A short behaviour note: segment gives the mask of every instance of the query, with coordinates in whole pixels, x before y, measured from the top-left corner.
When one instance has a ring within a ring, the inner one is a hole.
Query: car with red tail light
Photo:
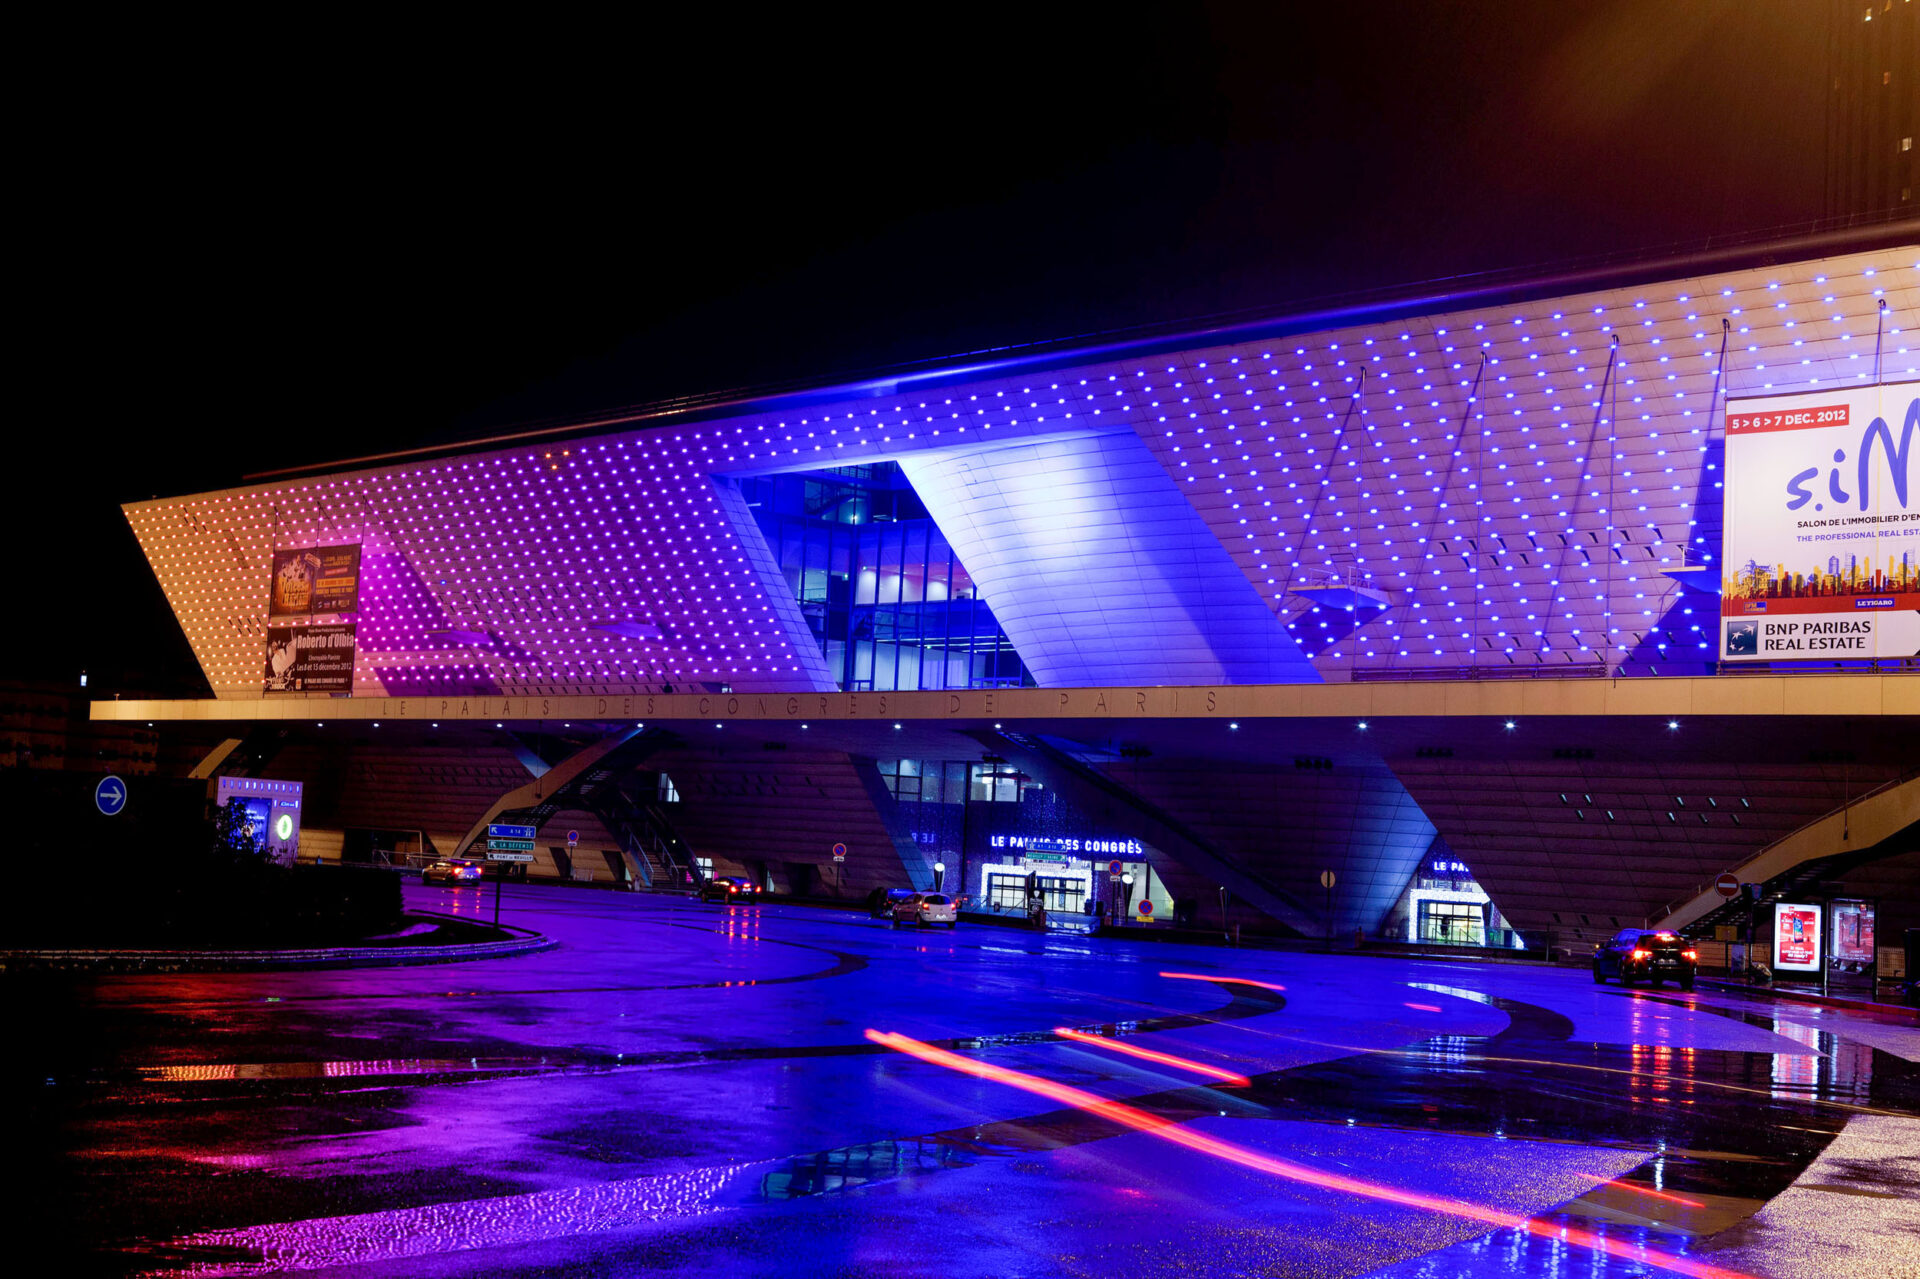
[[[1627,987],[1643,981],[1656,988],[1670,980],[1686,991],[1693,988],[1697,972],[1698,954],[1693,944],[1671,931],[1627,928],[1596,948],[1592,963],[1594,982],[1603,984],[1615,976]]]

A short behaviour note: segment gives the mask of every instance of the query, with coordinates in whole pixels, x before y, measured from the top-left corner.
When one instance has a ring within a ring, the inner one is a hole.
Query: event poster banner
[[[1790,971],[1818,971],[1821,966],[1821,924],[1822,908],[1817,905],[1778,903],[1775,908],[1774,969]]]
[[[1728,401],[1722,585],[1721,657],[1730,662],[1913,656],[1920,651],[1920,485],[1913,476],[1920,424],[1920,381]]]
[[[356,613],[361,548],[359,544],[278,550],[273,553],[269,618]]]
[[[268,693],[351,693],[356,653],[356,627],[353,622],[267,628],[267,658],[263,692]]]

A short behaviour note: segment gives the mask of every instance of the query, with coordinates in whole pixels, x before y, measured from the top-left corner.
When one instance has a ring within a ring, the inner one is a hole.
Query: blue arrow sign
[[[126,785],[116,776],[108,775],[97,783],[94,793],[95,805],[101,813],[108,816],[116,815],[124,810],[128,797]]]

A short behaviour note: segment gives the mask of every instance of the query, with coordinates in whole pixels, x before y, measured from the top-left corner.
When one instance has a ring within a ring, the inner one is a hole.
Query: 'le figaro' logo
[[[1835,449],[1827,481],[1828,497],[1838,506],[1857,499],[1860,511],[1869,510],[1876,442],[1886,456],[1895,495],[1901,508],[1907,508],[1910,452],[1916,431],[1920,429],[1920,396],[1909,402],[1897,444],[1885,418],[1877,417],[1864,429],[1856,457],[1855,494],[1850,495],[1843,487],[1840,465],[1846,461],[1846,449]],[[1816,496],[1805,485],[1818,476],[1821,468],[1816,466],[1801,471],[1786,482],[1786,491],[1793,499],[1787,503],[1787,510],[1799,510]],[[1824,503],[1816,503],[1814,510],[1824,510]]]

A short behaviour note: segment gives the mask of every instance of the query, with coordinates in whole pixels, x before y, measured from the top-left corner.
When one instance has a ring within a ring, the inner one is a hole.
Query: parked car
[[[1622,984],[1630,986],[1642,980],[1657,988],[1666,980],[1675,981],[1683,991],[1693,989],[1697,970],[1698,952],[1674,932],[1628,928],[1622,930],[1607,942],[1597,947],[1593,959],[1593,976],[1596,983],[1605,983],[1610,976],[1619,978]]]
[[[944,923],[950,930],[958,926],[958,900],[943,893],[911,893],[893,904],[893,923],[896,928],[903,923],[917,923],[925,925]]]
[[[869,901],[870,916],[875,919],[891,920],[897,904],[916,895],[912,889],[895,889],[877,888],[870,894]]]
[[[422,872],[422,882],[426,884],[440,883],[457,885],[479,881],[483,875],[483,869],[478,863],[454,859],[441,859],[427,865]]]
[[[737,876],[721,876],[708,879],[699,889],[699,899],[704,902],[724,902],[731,903],[749,900],[760,891],[748,878]]]

